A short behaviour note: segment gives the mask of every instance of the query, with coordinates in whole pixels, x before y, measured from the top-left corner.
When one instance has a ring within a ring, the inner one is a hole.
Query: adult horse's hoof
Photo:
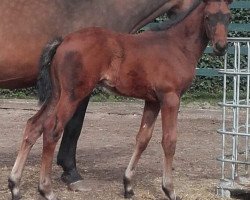
[[[68,188],[73,191],[87,192],[92,190],[90,189],[92,188],[86,188],[85,184],[84,186],[84,181],[82,180],[81,180],[68,184]]]
[[[66,172],[65,170],[61,176],[61,180],[65,183],[69,185],[69,184],[74,183],[80,181],[84,180],[83,179],[76,169],[71,170]]]

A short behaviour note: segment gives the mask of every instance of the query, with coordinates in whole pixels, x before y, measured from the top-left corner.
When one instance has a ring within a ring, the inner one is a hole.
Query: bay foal
[[[50,39],[57,35],[66,35],[81,28],[94,26],[103,27],[116,31],[127,33],[134,33],[158,16],[166,12],[172,15],[178,15],[186,12],[191,5],[198,0],[106,0],[45,0],[39,1],[29,0],[25,0],[25,3],[20,3],[20,0],[0,0],[0,16],[1,20],[0,27],[0,88],[16,89],[35,85],[38,75],[38,70],[37,65],[42,48]],[[68,184],[71,189],[81,190],[84,185],[81,181],[82,177],[78,172],[76,166],[76,153],[77,141],[80,135],[83,121],[90,95],[81,102],[72,118],[65,127],[63,136],[57,159],[58,165],[62,166],[63,170],[62,180]]]
[[[51,172],[53,156],[56,144],[61,136],[64,127],[73,114],[82,100],[99,84],[119,94],[144,99],[145,103],[144,111],[139,132],[136,138],[135,150],[124,176],[125,197],[131,197],[133,193],[131,182],[136,166],[152,135],[153,128],[159,111],[161,111],[163,136],[162,137],[162,146],[164,151],[163,168],[163,178],[162,187],[165,194],[170,200],[175,200],[176,196],[173,187],[172,168],[173,158],[175,152],[177,137],[176,131],[177,127],[177,117],[181,96],[190,85],[195,74],[195,67],[209,41],[211,41],[215,54],[224,55],[227,45],[227,28],[230,19],[229,0],[203,0],[192,9],[187,17],[177,24],[159,26],[155,30],[136,35],[123,34],[117,33],[100,28],[86,28],[68,35],[63,39],[59,37],[46,46],[41,59],[41,67],[40,80],[47,74],[51,79],[51,90],[41,82],[42,91],[50,91],[47,95],[47,100],[35,116],[28,120],[21,147],[9,179],[9,186],[12,193],[12,199],[19,199],[19,187],[23,169],[30,150],[38,138],[43,134],[43,148],[39,187],[39,191],[46,199],[51,200],[57,199],[51,187]]]

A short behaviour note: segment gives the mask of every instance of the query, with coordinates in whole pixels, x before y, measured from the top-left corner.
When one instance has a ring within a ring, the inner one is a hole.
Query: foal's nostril
[[[221,43],[216,43],[216,49],[221,52],[224,52],[227,48],[228,45],[227,44],[223,45],[219,44]]]

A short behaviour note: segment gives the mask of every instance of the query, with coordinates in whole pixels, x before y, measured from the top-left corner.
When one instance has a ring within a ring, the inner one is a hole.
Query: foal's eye
[[[229,14],[225,16],[225,19],[226,23],[230,23],[232,19],[232,18],[231,14]]]

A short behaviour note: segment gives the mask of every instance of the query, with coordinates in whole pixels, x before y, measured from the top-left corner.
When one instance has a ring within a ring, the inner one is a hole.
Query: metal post
[[[219,104],[222,108],[222,128],[218,130],[218,133],[222,135],[222,152],[221,156],[217,158],[221,163],[221,177],[220,182],[217,188],[217,193],[222,196],[227,197],[235,196],[250,193],[250,179],[249,172],[250,158],[249,154],[250,144],[249,120],[250,116],[249,108],[250,110],[250,38],[229,38],[229,51],[225,56],[224,69],[219,72],[223,74],[224,80],[223,97],[223,101]]]

